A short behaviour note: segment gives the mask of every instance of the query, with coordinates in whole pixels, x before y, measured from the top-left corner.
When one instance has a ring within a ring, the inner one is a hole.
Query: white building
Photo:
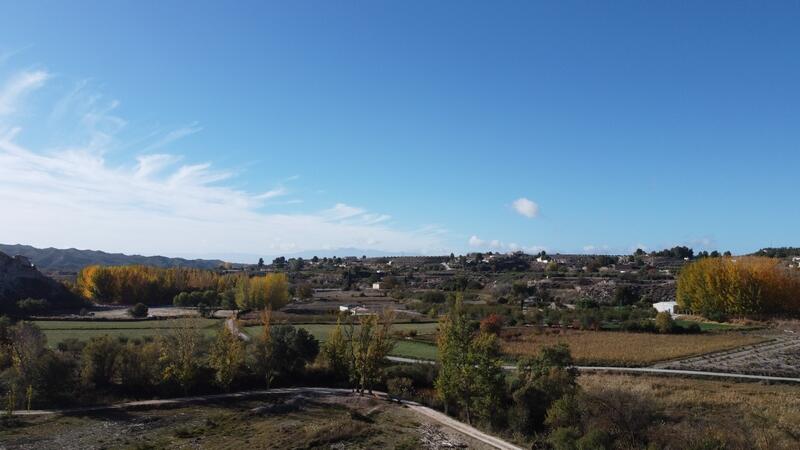
[[[382,288],[382,284],[379,282],[374,282],[372,285],[372,289],[377,290],[381,290]]]
[[[677,301],[667,301],[665,302],[658,302],[653,304],[653,308],[660,312],[668,312],[672,316],[677,315]]]

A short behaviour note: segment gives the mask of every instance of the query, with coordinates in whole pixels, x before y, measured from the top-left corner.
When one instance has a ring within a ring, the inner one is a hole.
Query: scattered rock
[[[420,428],[420,442],[423,448],[431,450],[465,448],[469,447],[466,444],[442,432],[440,428],[434,425],[428,424],[423,424]]]

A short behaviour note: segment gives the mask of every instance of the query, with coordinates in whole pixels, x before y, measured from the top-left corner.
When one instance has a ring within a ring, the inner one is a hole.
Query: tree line
[[[257,276],[251,277],[246,274],[221,274],[206,270],[186,268],[161,268],[137,265],[125,266],[106,266],[92,265],[84,268],[77,274],[76,289],[83,298],[98,303],[107,303],[129,305],[140,303],[151,305],[199,306],[235,308],[240,309],[260,309],[267,307],[277,309],[287,304],[289,283],[286,275],[282,273],[270,273],[265,276]]]
[[[800,271],[788,267],[779,260],[774,258],[749,256],[741,257],[706,258],[693,262],[682,269],[677,282],[677,301],[680,308],[708,317],[716,317],[721,315],[742,316],[753,316],[769,314],[780,314],[795,315],[800,313]]]

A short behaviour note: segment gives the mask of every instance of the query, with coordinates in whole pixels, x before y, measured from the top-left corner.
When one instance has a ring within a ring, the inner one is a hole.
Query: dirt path
[[[152,407],[171,405],[179,405],[220,400],[232,400],[258,396],[278,394],[305,394],[303,393],[343,396],[350,396],[357,395],[348,389],[324,388],[309,387],[311,388],[280,388],[276,389],[248,391],[235,393],[154,400],[147,400],[89,407],[54,410],[13,411],[15,416],[24,416],[69,414]],[[522,448],[503,440],[485,433],[471,426],[458,421],[442,413],[415,402],[403,401],[399,403],[417,413],[478,441],[500,450],[522,450]],[[388,394],[381,392],[373,392],[375,397],[385,400],[389,399]]]
[[[233,334],[238,336],[242,341],[249,342],[250,340],[250,336],[241,330],[238,326],[235,317],[230,317],[225,320],[225,325]]]

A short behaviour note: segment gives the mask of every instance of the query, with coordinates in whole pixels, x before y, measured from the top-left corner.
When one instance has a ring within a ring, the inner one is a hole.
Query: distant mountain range
[[[181,254],[185,258],[200,257],[218,259],[231,262],[235,264],[252,265],[256,264],[259,258],[263,258],[266,263],[271,263],[275,257],[283,256],[287,259],[296,258],[310,259],[314,256],[321,258],[327,257],[330,258],[335,256],[340,257],[353,256],[360,257],[364,255],[368,257],[388,257],[411,256],[419,256],[418,254],[405,252],[390,252],[378,250],[364,249],[349,247],[341,247],[343,248],[310,250],[292,253],[285,253],[281,254],[269,253],[260,254],[250,253],[223,253],[201,254],[196,255],[190,254]]]
[[[105,265],[124,265],[139,264],[165,268],[176,267],[184,267],[204,269],[214,269],[225,262],[220,260],[172,258],[161,256],[128,255],[117,253],[109,253],[94,250],[64,249],[49,248],[41,249],[26,245],[14,245],[0,244],[0,251],[10,256],[21,255],[29,259],[41,272],[76,272],[85,266],[94,264]]]

